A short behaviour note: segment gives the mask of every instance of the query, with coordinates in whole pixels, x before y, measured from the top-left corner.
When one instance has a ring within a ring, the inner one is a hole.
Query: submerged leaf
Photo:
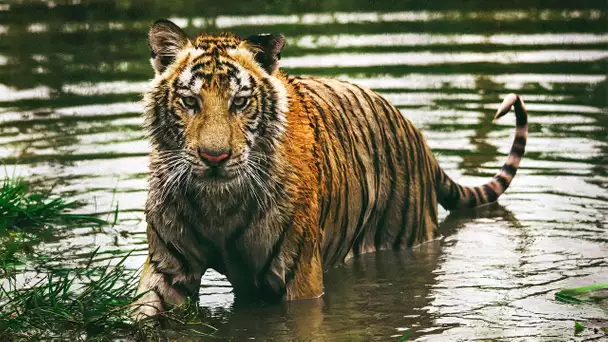
[[[577,334],[583,331],[586,328],[583,325],[576,321],[574,323],[575,334]]]
[[[603,300],[608,299],[608,283],[603,283],[601,284],[596,284],[575,288],[565,289],[555,293],[556,300],[568,303],[598,302]]]
[[[409,329],[405,332],[405,334],[399,338],[398,342],[402,342],[407,340],[410,336],[412,331],[413,330]]]

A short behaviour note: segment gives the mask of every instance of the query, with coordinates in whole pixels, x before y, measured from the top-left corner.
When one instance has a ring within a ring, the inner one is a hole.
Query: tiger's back
[[[326,267],[344,259],[350,253],[355,255],[380,249],[409,247],[436,236],[437,204],[435,192],[435,176],[437,164],[420,131],[382,96],[370,90],[354,84],[333,79],[315,78],[297,78],[305,95],[310,97],[317,128],[315,132],[318,148],[322,157],[320,161],[321,212],[319,226],[323,233],[323,262]]]
[[[296,78],[301,85],[306,97],[310,97],[317,128],[315,132],[317,144],[321,157],[320,162],[321,214],[318,222],[323,236],[322,253],[324,266],[328,267],[343,260],[348,256],[384,249],[401,249],[410,247],[439,236],[437,229],[438,201],[447,209],[469,208],[495,201],[507,188],[515,174],[524,150],[527,133],[527,115],[519,98],[511,96],[506,100],[498,114],[503,115],[514,103],[518,120],[515,140],[509,159],[498,174],[489,183],[476,187],[461,186],[451,180],[440,167],[420,131],[390,103],[381,95],[371,90],[352,83],[334,79],[309,77],[305,78]]]

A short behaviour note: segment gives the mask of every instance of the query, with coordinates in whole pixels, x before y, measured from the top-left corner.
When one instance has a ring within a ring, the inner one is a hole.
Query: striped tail
[[[486,184],[475,187],[470,187],[462,186],[453,181],[441,168],[438,168],[437,183],[438,201],[446,210],[470,208],[496,201],[499,196],[502,195],[509,186],[516,173],[523,155],[524,155],[528,132],[527,113],[522,99],[517,94],[509,94],[502,103],[495,116],[494,121],[505,115],[510,111],[511,107],[515,107],[516,123],[516,131],[514,140],[507,161],[499,172],[495,175],[491,181]]]

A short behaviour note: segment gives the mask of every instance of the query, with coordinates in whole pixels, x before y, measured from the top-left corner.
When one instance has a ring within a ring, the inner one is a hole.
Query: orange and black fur
[[[420,131],[381,95],[352,83],[324,78],[287,76],[278,70],[278,58],[285,39],[279,35],[261,35],[243,39],[230,34],[212,35],[202,34],[191,40],[173,23],[162,20],[155,23],[148,34],[155,74],[152,90],[145,95],[145,123],[153,148],[150,161],[149,194],[146,206],[149,253],[140,284],[140,315],[154,315],[189,298],[196,299],[202,276],[210,267],[226,275],[238,297],[293,300],[320,297],[323,293],[323,271],[348,257],[381,249],[404,249],[437,237],[437,205],[450,209],[469,208],[495,201],[508,187],[516,172],[525,147],[527,135],[527,115],[522,101],[515,95],[508,95],[496,117],[506,114],[513,105],[517,119],[516,136],[507,162],[489,183],[473,188],[460,186],[446,175],[429,149]]]

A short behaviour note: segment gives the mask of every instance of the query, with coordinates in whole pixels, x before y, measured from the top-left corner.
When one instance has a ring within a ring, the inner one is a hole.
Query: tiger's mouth
[[[204,166],[199,163],[192,165],[192,177],[196,179],[199,183],[211,188],[215,187],[224,189],[241,185],[252,182],[258,185],[267,183],[268,171],[251,165],[255,163],[250,160],[241,158],[236,159],[224,165],[212,166]]]
[[[233,172],[227,170],[223,167],[211,167],[203,169],[195,168],[192,173],[198,178],[203,181],[211,183],[225,184],[229,183],[237,178],[237,174]]]

